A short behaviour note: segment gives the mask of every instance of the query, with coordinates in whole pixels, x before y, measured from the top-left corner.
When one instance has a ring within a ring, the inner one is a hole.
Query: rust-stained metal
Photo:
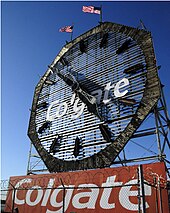
[[[78,44],[84,44],[84,40],[90,39],[93,35],[107,33],[107,41],[109,32],[114,32],[124,36],[127,38],[131,38],[131,40],[126,40],[120,47],[115,49],[115,53],[120,54],[130,50],[131,41],[135,41],[138,46],[141,50],[145,60],[145,76],[146,80],[142,89],[137,90],[137,86],[141,83],[133,79],[133,76],[129,76],[129,80],[136,84],[136,90],[127,95],[124,100],[129,99],[133,100],[133,98],[127,96],[130,95],[143,93],[135,113],[120,115],[120,117],[112,118],[111,124],[115,119],[118,124],[122,117],[128,119],[123,131],[116,130],[118,132],[115,138],[111,140],[109,144],[104,148],[91,156],[75,160],[64,160],[51,155],[43,146],[41,141],[38,135],[36,120],[36,117],[38,113],[37,108],[39,105],[39,97],[44,85],[48,82],[48,78],[51,72],[50,68],[48,69],[40,80],[35,89],[28,131],[28,135],[35,147],[38,153],[44,162],[50,172],[58,172],[69,171],[109,167],[130,139],[152,109],[153,109],[160,97],[160,84],[157,72],[157,68],[155,56],[150,32],[118,24],[107,22],[105,22],[92,29],[65,45],[51,64],[50,67],[55,67],[60,60],[67,66],[66,60],[63,56],[72,48],[73,48]],[[97,83],[95,86],[87,79],[83,83],[88,82],[88,87],[92,92],[94,87],[98,87]],[[86,47],[81,47],[81,54],[86,54]],[[101,44],[101,51],[105,51],[108,47],[108,43],[103,49]],[[105,67],[105,72],[100,75],[108,74],[109,70]],[[97,64],[105,58],[97,58]],[[47,123],[40,122],[41,128]],[[98,73],[92,73],[92,77],[100,74]],[[89,63],[86,68],[88,70]],[[136,99],[132,105],[136,103]],[[41,132],[44,130],[40,128]],[[90,124],[89,122],[87,129]],[[143,75],[139,73],[139,75]]]

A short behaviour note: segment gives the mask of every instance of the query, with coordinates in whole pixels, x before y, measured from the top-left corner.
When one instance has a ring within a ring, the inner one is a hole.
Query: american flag
[[[88,13],[102,14],[101,13],[101,7],[87,6],[83,6],[82,11]]]
[[[71,33],[73,30],[73,26],[66,26],[61,28],[60,27],[59,32],[67,32]]]

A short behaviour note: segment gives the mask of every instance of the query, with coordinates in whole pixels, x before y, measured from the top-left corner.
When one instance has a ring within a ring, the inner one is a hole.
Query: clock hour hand
[[[76,79],[71,73],[68,73],[64,75],[55,68],[49,66],[49,67],[54,73],[56,70],[57,75],[69,86],[71,87],[73,92],[75,92],[83,103],[86,104],[87,108],[89,112],[94,114],[95,115],[101,120],[102,120],[101,116],[99,114],[97,106],[97,102],[96,98],[84,90],[77,80]]]

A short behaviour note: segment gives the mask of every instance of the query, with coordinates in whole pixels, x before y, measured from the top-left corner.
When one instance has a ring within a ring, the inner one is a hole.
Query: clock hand
[[[97,106],[97,102],[96,98],[84,90],[77,80],[76,79],[71,73],[68,73],[64,75],[60,72],[56,68],[48,66],[53,72],[56,71],[58,76],[63,80],[64,80],[65,83],[72,88],[72,91],[76,93],[82,102],[86,104],[88,111],[92,113],[97,116],[100,120],[102,120],[101,116],[99,114]]]

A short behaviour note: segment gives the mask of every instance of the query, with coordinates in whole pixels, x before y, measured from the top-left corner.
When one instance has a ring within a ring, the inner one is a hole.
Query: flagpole
[[[72,40],[73,34],[73,30],[71,33],[71,42]]]
[[[72,24],[73,28],[71,34],[71,42],[73,37],[74,24]]]
[[[100,17],[100,22],[102,25],[102,5],[99,7],[101,8]]]

